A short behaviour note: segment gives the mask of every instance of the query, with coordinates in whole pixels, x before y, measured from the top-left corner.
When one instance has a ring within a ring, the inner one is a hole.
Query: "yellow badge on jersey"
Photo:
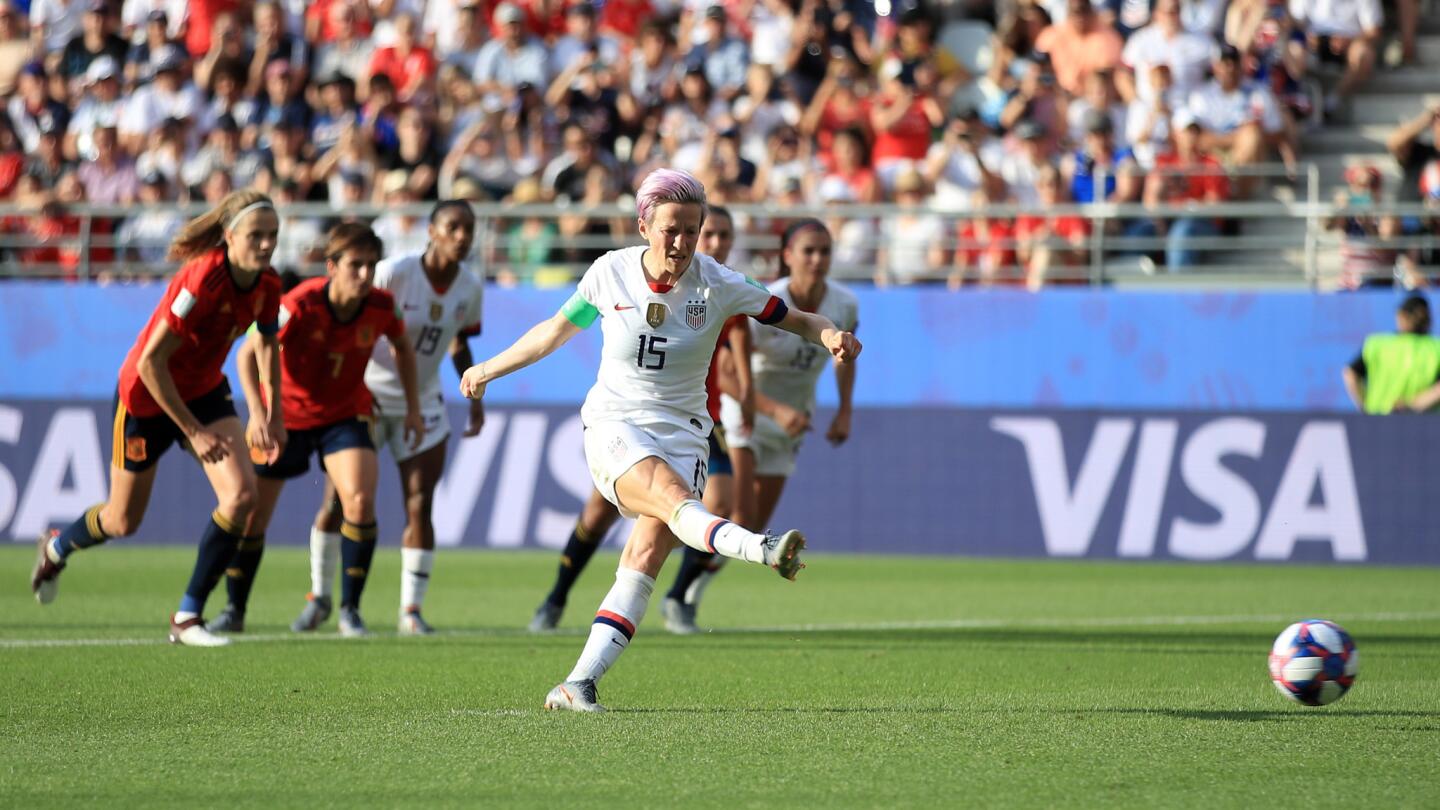
[[[443,305],[438,302],[432,302],[429,309],[429,317],[433,322],[437,322],[443,317]]]
[[[359,327],[357,331],[358,342],[363,347],[372,347],[376,340],[376,338],[373,327],[368,324]]]
[[[656,302],[652,302],[648,304],[646,312],[646,322],[653,328],[658,328],[664,323],[666,316],[666,306],[662,303]]]

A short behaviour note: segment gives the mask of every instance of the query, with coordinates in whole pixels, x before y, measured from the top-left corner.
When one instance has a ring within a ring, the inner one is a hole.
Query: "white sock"
[[[606,596],[597,612],[589,637],[573,671],[567,676],[566,681],[599,680],[627,647],[645,613],[655,585],[654,579],[638,571],[621,567],[617,570],[615,583]]]
[[[736,524],[710,513],[699,500],[690,499],[682,502],[671,515],[667,525],[680,541],[693,548],[755,563],[763,563],[763,535],[753,533]]]
[[[435,551],[427,549],[402,548],[401,612],[413,608],[417,610],[422,606],[428,588],[429,578],[433,566]]]
[[[685,604],[694,606],[699,604],[706,589],[724,565],[726,559],[722,557],[715,557],[709,567],[696,578],[687,589],[684,598]]]
[[[339,566],[341,536],[338,532],[328,533],[312,526],[310,537],[310,555],[312,584],[311,593],[317,597],[329,597],[333,595],[336,572]]]

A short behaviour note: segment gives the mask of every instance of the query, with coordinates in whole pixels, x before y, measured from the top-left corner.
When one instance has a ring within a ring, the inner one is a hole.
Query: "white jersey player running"
[[[614,585],[601,604],[575,669],[545,699],[546,708],[601,712],[595,685],[628,645],[645,612],[660,568],[676,543],[772,567],[791,580],[803,566],[798,556],[805,538],[793,530],[777,536],[756,534],[708,512],[698,498],[703,491],[710,424],[706,411],[704,381],[718,333],[727,318],[742,313],[801,335],[846,362],[860,353],[860,343],[823,317],[790,309],[761,286],[695,252],[706,210],[704,186],[689,173],[662,169],[648,175],[636,197],[639,232],[648,245],[606,254],[593,264],[562,311],[535,326],[502,353],[464,372],[460,392],[470,398],[481,398],[488,383],[541,360],[600,317],[602,324],[601,369],[582,410],[586,459],[596,488],[636,523],[622,553]]]
[[[737,486],[753,486],[754,498],[736,498],[741,510],[754,508],[752,514],[736,513],[736,520],[750,527],[768,525],[790,474],[794,472],[797,454],[815,407],[815,391],[827,361],[821,350],[786,331],[760,325],[752,329],[752,366],[756,405],[754,428],[748,432],[743,429],[744,416],[739,402],[726,394],[721,400],[721,420],[727,435]],[[789,307],[824,316],[841,329],[853,333],[858,325],[858,299],[851,291],[828,279],[833,243],[828,229],[820,221],[806,218],[794,222],[782,235],[780,261],[782,278],[768,285],[771,292]],[[839,404],[825,437],[835,446],[849,439],[856,363],[836,361],[834,365]],[[705,589],[720,566],[714,565],[697,579],[685,596],[686,611],[693,617]]]
[[[440,364],[447,353],[459,374],[474,363],[467,340],[480,333],[483,292],[483,277],[466,260],[473,244],[476,220],[468,203],[459,199],[439,202],[430,214],[429,243],[425,251],[384,260],[377,267],[374,286],[392,292],[406,325],[406,335],[414,347],[425,432],[422,443],[412,447],[404,439],[404,395],[393,357],[377,350],[366,369],[365,381],[375,400],[375,440],[377,448],[388,447],[397,464],[406,507],[406,524],[402,540],[402,573],[399,630],[402,634],[427,634],[433,631],[421,614],[434,558],[434,535],[431,512],[435,489],[443,471],[450,426],[440,387]],[[297,632],[315,630],[330,614],[340,542],[338,506],[329,485],[311,536],[311,590],[304,610],[291,626]],[[464,437],[477,436],[484,422],[483,403],[472,400]]]

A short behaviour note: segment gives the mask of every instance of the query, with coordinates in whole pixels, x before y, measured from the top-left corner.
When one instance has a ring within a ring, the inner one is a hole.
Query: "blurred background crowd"
[[[80,225],[75,204],[136,206],[131,216],[87,219],[93,262],[159,263],[183,215],[162,202],[215,201],[234,188],[259,187],[281,203],[314,202],[333,214],[287,217],[277,266],[309,267],[322,230],[367,204],[386,208],[374,223],[392,254],[425,246],[424,202],[446,198],[560,208],[558,214],[487,219],[482,260],[501,281],[559,285],[634,229],[624,216],[591,216],[590,206],[624,202],[648,170],[666,165],[696,172],[716,203],[761,203],[776,216],[745,215],[734,265],[762,273],[771,259],[761,247],[783,226],[785,209],[821,209],[832,217],[837,265],[862,269],[878,283],[1050,283],[1084,263],[1093,221],[1045,211],[1066,203],[1125,202],[1156,206],[1255,199],[1297,179],[1307,131],[1344,120],[1376,70],[1416,64],[1423,0],[936,0],[254,0],[0,0],[0,200],[23,212],[0,221],[13,260],[37,265],[81,263],[67,239]],[[1193,217],[1109,219],[1109,236],[1154,240],[1150,255],[1174,271],[1201,260],[1187,240],[1244,232],[1237,218]],[[1428,109],[1394,131],[1389,145],[1403,176],[1389,193],[1405,201],[1440,197],[1440,116]],[[1426,217],[1356,217],[1332,223],[1350,242],[1358,280],[1395,260],[1366,239],[1429,229]],[[1359,165],[1346,175],[1345,201],[1355,203],[1380,189],[1379,170]],[[854,216],[845,209],[866,203],[898,206],[889,216]],[[1002,203],[1034,210],[1020,216],[984,216]]]

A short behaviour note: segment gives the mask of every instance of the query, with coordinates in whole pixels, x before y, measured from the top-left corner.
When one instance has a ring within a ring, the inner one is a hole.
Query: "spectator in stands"
[[[749,63],[749,47],[744,41],[730,33],[724,7],[712,4],[705,10],[703,23],[705,30],[704,42],[693,46],[683,59],[687,70],[702,68],[716,97],[727,102],[733,101],[743,90]]]
[[[106,121],[96,127],[93,134],[94,155],[77,168],[77,176],[84,188],[86,199],[92,203],[104,205],[128,205],[138,197],[139,183],[133,160],[119,149],[115,123]]]
[[[258,99],[256,117],[256,127],[262,133],[282,120],[299,121],[303,126],[309,116],[309,108],[299,96],[290,64],[285,60],[273,62],[265,69],[264,94]]]
[[[23,67],[17,83],[17,91],[8,101],[6,111],[25,151],[29,154],[37,149],[42,129],[49,128],[63,133],[68,124],[69,113],[65,105],[51,98],[46,87],[47,78],[44,66],[36,62],[32,62]]]
[[[877,256],[875,283],[880,286],[938,280],[937,272],[943,267],[945,254],[944,239],[945,227],[941,218],[921,210],[925,195],[924,179],[918,170],[912,167],[901,171],[895,179],[895,201],[902,210],[882,222]]]
[[[97,125],[104,122],[113,126],[118,124],[123,108],[123,103],[120,97],[120,85],[116,61],[108,57],[103,57],[92,62],[86,73],[84,95],[79,100],[74,113],[69,122],[64,140],[64,148],[67,159],[91,158],[94,152],[92,134]]]
[[[801,122],[802,110],[795,100],[781,93],[769,65],[753,64],[748,70],[745,94],[733,101],[732,114],[736,124],[744,133],[743,151],[750,162],[763,162],[766,139],[777,127],[784,126],[796,127]]]
[[[956,248],[951,272],[946,285],[952,290],[959,290],[971,278],[979,287],[1016,282],[1015,222],[1012,217],[989,217],[985,213],[993,199],[983,186],[974,191],[974,198],[969,207],[973,215],[958,221],[956,231]]]
[[[1285,135],[1276,143],[1281,149],[1281,155],[1294,173],[1296,152],[1300,138],[1301,122],[1310,119],[1314,110],[1310,89],[1305,83],[1308,55],[1304,33],[1297,28],[1285,5],[1269,3],[1265,0],[1237,0],[1227,15],[1226,30],[1228,40],[1242,53],[1242,66],[1247,80],[1269,88],[1279,104]]]
[[[583,50],[571,66],[555,77],[546,95],[546,105],[554,109],[558,120],[568,123],[578,123],[598,146],[608,152],[613,150],[622,128],[621,100],[613,66],[599,62],[594,52]]]
[[[301,35],[288,30],[285,12],[281,9],[278,0],[260,0],[253,8],[253,29],[250,36],[249,48],[253,56],[243,75],[243,96],[254,97],[264,92],[267,72],[271,65],[283,63],[295,72],[294,79],[298,85],[304,85],[308,76],[305,67],[309,61],[309,47]]]
[[[505,252],[491,260],[504,266],[499,278],[502,284],[529,283],[541,271],[553,262],[559,230],[553,220],[539,216],[527,215],[504,226],[503,236],[497,246]],[[538,182],[532,178],[526,178],[517,183],[507,202],[513,205],[525,206],[541,203],[541,190]]]
[[[1162,64],[1168,66],[1170,78],[1177,93],[1187,95],[1202,85],[1215,48],[1213,38],[1190,33],[1181,25],[1181,0],[1157,0],[1153,13],[1153,22],[1133,34],[1126,43],[1122,55],[1122,69],[1117,76],[1118,87],[1127,101],[1151,101],[1155,92],[1149,82],[1152,66]]]
[[[369,5],[363,0],[313,0],[307,4],[304,17],[304,34],[307,41],[313,43],[332,43],[349,35],[368,40],[373,28],[373,21]],[[348,17],[337,12],[342,7],[350,12]]]
[[[587,0],[570,3],[565,13],[565,34],[557,38],[550,47],[549,62],[549,74],[556,77],[584,54],[588,54],[592,65],[607,72],[616,70],[622,60],[622,44],[612,36],[600,33],[596,21],[596,6]]]
[[[0,97],[7,97],[15,91],[18,78],[21,70],[29,59],[30,46],[24,30],[24,24],[13,0],[0,0]]]
[[[332,148],[338,143],[341,133],[347,128],[361,125],[355,81],[348,75],[341,73],[320,74],[318,82],[319,107],[310,121],[310,141],[316,153],[322,153]]]
[[[886,194],[894,191],[896,180],[901,174],[916,168],[929,152],[932,131],[944,125],[945,115],[937,100],[918,91],[912,69],[907,69],[898,59],[890,58],[882,65],[880,72],[881,88],[871,108],[870,123],[875,136],[872,154],[877,175]]]
[[[29,23],[33,55],[62,52],[73,38],[82,32],[82,11],[86,5],[86,0],[31,0],[29,7]]]
[[[170,241],[184,224],[184,220],[175,209],[164,205],[171,197],[165,178],[157,172],[151,172],[140,178],[138,196],[139,204],[137,213],[127,218],[117,232],[116,247],[120,260],[158,267],[165,262]]]
[[[432,53],[417,41],[417,23],[414,15],[402,14],[394,19],[394,40],[392,44],[374,50],[369,64],[364,75],[367,80],[369,76],[380,74],[387,76],[395,90],[396,98],[404,104],[414,99],[427,99],[433,95],[433,81],[436,75],[437,63]]]
[[[409,192],[415,201],[436,200],[437,170],[441,161],[439,149],[431,124],[418,107],[407,107],[401,112],[397,125],[398,144],[394,149],[382,151],[378,157],[377,168],[388,173],[386,178],[393,178],[397,169],[405,173]]]
[[[349,189],[359,187],[358,200],[363,202],[369,196],[366,192],[372,187],[377,165],[374,142],[363,127],[353,125],[342,130],[337,145],[319,155],[313,166],[312,177],[316,183],[324,183],[330,204],[338,210],[350,201]]]
[[[740,131],[735,125],[725,129],[708,133],[703,141],[699,162],[701,170],[697,175],[708,189],[713,185],[723,187],[728,190],[731,202],[748,201],[752,198],[759,171],[757,165],[742,155],[740,145]]]
[[[872,204],[881,200],[879,184],[874,172],[869,165],[869,151],[862,132],[857,128],[852,127],[837,133],[834,143],[834,158],[833,165],[822,180],[822,188],[828,185],[831,189],[829,195],[821,193],[821,201],[826,203],[838,201],[867,204]]]
[[[163,175],[170,187],[177,187],[181,184],[180,173],[186,154],[184,122],[178,119],[166,119],[147,137],[144,151],[137,155],[137,174],[143,176],[152,172],[157,172]]]
[[[793,183],[798,183],[801,204],[814,199],[815,185],[823,173],[823,168],[813,154],[813,148],[809,140],[801,138],[797,128],[782,126],[773,131],[765,159],[760,163],[754,187],[755,199],[764,200],[766,195],[784,195]]]
[[[117,64],[125,59],[129,46],[124,40],[113,32],[107,0],[90,0],[84,6],[84,12],[81,18],[81,32],[70,40],[65,47],[61,60],[61,72],[70,82],[72,90],[78,89],[91,63],[100,57],[108,57]]]
[[[197,187],[214,171],[222,171],[228,174],[233,188],[247,188],[254,184],[264,165],[263,157],[257,150],[242,148],[240,128],[235,119],[227,114],[222,114],[208,134],[204,145],[183,164],[181,172],[182,183],[190,187]]]
[[[562,256],[565,262],[576,267],[571,278],[577,280],[585,268],[617,244],[623,243],[626,239],[627,221],[622,218],[592,216],[578,213],[567,213],[560,216],[557,224],[563,245]],[[615,201],[615,183],[609,168],[596,162],[585,170],[582,178],[583,186],[580,196],[572,200],[581,208],[604,205]]]
[[[1337,191],[1333,204],[1337,212],[1326,222],[1326,231],[1340,231],[1341,288],[1353,289],[1391,281],[1396,260],[1396,250],[1389,244],[1399,233],[1398,218],[1391,216],[1375,216],[1374,207],[1382,191],[1381,175],[1375,167],[1366,165],[1352,165],[1345,170],[1346,189]]]
[[[487,40],[486,33],[488,26],[479,0],[438,0],[427,3],[423,27],[425,34],[434,38],[436,55],[443,64],[454,66],[468,73],[475,63],[481,49]],[[437,15],[444,14],[447,9],[453,16],[453,22],[442,26],[431,22]]]
[[[1173,148],[1157,156],[1154,169],[1146,178],[1143,196],[1145,206],[1153,208],[1164,206],[1175,208],[1197,204],[1218,204],[1229,199],[1229,182],[1223,164],[1200,149],[1201,129],[1192,112],[1183,108],[1174,112],[1170,129]],[[1211,237],[1220,233],[1220,227],[1215,218],[1204,216],[1159,217],[1155,221],[1156,232],[1166,238],[1166,269],[1172,273],[1198,264],[1204,251],[1189,246],[1189,239]]]
[[[42,189],[47,192],[54,189],[62,176],[74,170],[76,162],[65,159],[61,143],[61,131],[59,125],[47,116],[37,123],[35,146],[24,149],[28,157],[25,164],[25,174],[38,180]]]
[[[212,87],[211,98],[200,116],[202,130],[208,132],[224,117],[228,116],[242,134],[247,144],[253,144],[257,134],[259,108],[255,101],[243,94],[245,79],[243,72],[239,64],[225,64],[218,67],[212,75]]]
[[[1059,171],[1052,166],[1043,166],[1035,179],[1037,213],[1023,215],[1017,218],[1015,230],[1016,260],[1024,272],[1026,288],[1035,291],[1048,284],[1083,281],[1077,270],[1084,264],[1091,230],[1089,221],[1078,215],[1055,215],[1050,212],[1057,206],[1068,203]],[[1051,277],[1057,268],[1064,268],[1065,278]]]
[[[203,100],[199,90],[187,80],[185,56],[176,46],[168,46],[158,56],[153,66],[155,71],[153,81],[139,88],[125,103],[119,129],[122,146],[127,152],[136,153],[142,148],[149,134],[167,119],[191,119],[202,110]]]
[[[209,50],[194,65],[193,80],[198,87],[207,92],[212,91],[215,72],[221,70],[231,71],[243,77],[252,63],[253,55],[247,46],[245,37],[233,13],[227,12],[217,16],[213,25]]]
[[[287,181],[293,184],[296,199],[303,201],[313,201],[312,188],[314,181],[310,163],[306,153],[305,124],[303,118],[286,116],[271,125],[266,141],[265,166],[256,181],[256,188],[268,193]],[[316,188],[317,196],[323,201],[323,189]]]
[[[1395,314],[1396,334],[1374,334],[1366,338],[1360,352],[1342,372],[1345,388],[1356,408],[1368,414],[1381,415],[1399,412],[1427,412],[1433,410],[1440,401],[1440,344],[1431,337],[1432,326],[1430,306],[1424,296],[1414,295],[1403,300]]]
[[[869,84],[860,63],[846,55],[836,54],[830,60],[825,77],[805,109],[798,126],[805,137],[814,139],[817,145],[817,156],[828,165],[831,160],[832,143],[836,133],[846,128],[857,127],[865,134],[867,142],[873,142],[873,131],[871,127],[871,105]]]
[[[937,42],[937,32],[934,19],[921,5],[908,7],[900,13],[895,30],[895,38],[888,55],[899,58],[903,65],[913,70],[922,65],[927,65],[935,71],[938,83],[934,90],[936,98],[949,99],[973,78],[960,60]]]
[[[412,191],[414,184],[405,169],[395,169],[382,174],[378,187],[380,197],[376,202],[388,211],[374,221],[375,234],[380,236],[389,254],[398,255],[423,251],[428,241],[428,223],[425,217],[413,215],[409,210],[420,198]]]
[[[309,42],[317,42],[313,71],[315,76],[328,77],[343,75],[354,81],[368,70],[374,51],[374,44],[368,36],[368,31],[362,31],[358,24],[358,12],[366,7],[363,2],[353,3],[348,0],[338,0],[327,2],[321,1],[310,6],[307,12],[307,26],[312,26],[312,12],[322,9],[329,9],[326,15],[334,35],[317,40],[314,35],[306,35]]]
[[[1306,31],[1308,48],[1320,61],[1344,66],[1344,73],[1338,85],[1325,97],[1324,108],[1326,116],[1336,113],[1340,107],[1373,72],[1384,17],[1378,0],[1350,0],[1344,3],[1333,0],[1290,0],[1289,9],[1299,27]]]
[[[630,93],[640,111],[647,110],[674,99],[678,92],[677,60],[674,54],[675,44],[668,25],[656,20],[650,20],[641,25],[637,44],[632,47],[628,63],[627,85]],[[630,125],[638,123],[639,116],[638,112],[630,116]]]
[[[1021,60],[1014,66],[1021,72],[1014,94],[1005,105],[999,117],[1001,129],[1012,129],[1019,121],[1028,120],[1039,125],[1047,138],[1052,140],[1051,146],[1060,146],[1066,133],[1064,100],[1056,90],[1056,79],[1049,59],[1040,54],[1034,59]]]
[[[1226,45],[1220,48],[1213,64],[1214,78],[1189,95],[1187,107],[1203,130],[1200,148],[1205,152],[1222,157],[1230,167],[1246,167],[1263,161],[1270,152],[1272,144],[1281,145],[1284,141],[1284,124],[1278,105],[1267,87],[1243,84],[1239,61],[1239,51],[1232,46]],[[1238,196],[1249,197],[1256,177],[1241,174],[1237,183]],[[1289,154],[1289,163],[1294,156],[1282,148],[1282,154]]]
[[[1010,200],[1020,206],[1033,208],[1042,203],[1039,185],[1041,177],[1049,170],[1056,168],[1057,154],[1052,145],[1054,140],[1047,137],[1043,127],[1032,121],[1021,121],[1012,129],[1010,142],[999,157],[998,173]]]
[[[1127,127],[1128,109],[1118,96],[1111,72],[1107,70],[1092,71],[1085,81],[1085,91],[1081,97],[1070,102],[1066,109],[1067,143],[1080,144],[1084,137],[1084,123],[1092,110],[1110,117],[1117,147],[1129,147]]]
[[[217,169],[207,176],[199,187],[200,191],[199,197],[208,205],[214,206],[227,195],[236,189],[228,172],[221,169]]]
[[[975,109],[967,108],[947,123],[941,140],[931,145],[924,164],[923,176],[929,186],[934,189],[932,200],[936,207],[952,211],[968,211],[977,192],[1000,183],[993,169],[998,169],[1002,160],[1002,144],[996,139],[992,138]]]
[[[442,200],[454,198],[453,184],[459,180],[468,178],[476,182],[484,194],[483,199],[498,201],[509,195],[520,179],[508,152],[505,138],[492,120],[483,119],[470,125],[456,139],[440,170],[439,177],[439,195]]]
[[[711,128],[729,120],[729,105],[715,96],[703,68],[691,65],[686,71],[680,85],[680,99],[666,108],[659,130],[662,145],[672,164],[687,170],[698,167],[699,151],[705,135]]]
[[[523,83],[539,88],[548,88],[547,60],[548,56],[543,43],[529,36],[525,30],[525,13],[511,2],[502,2],[495,8],[494,21],[503,33],[482,47],[476,60],[473,73],[478,88],[485,97],[486,103],[502,107],[511,105],[515,101],[517,87]]]
[[[1149,99],[1134,98],[1128,105],[1125,125],[1126,139],[1140,166],[1146,170],[1153,168],[1156,156],[1169,144],[1169,124],[1174,111],[1187,108],[1189,98],[1173,89],[1169,65],[1158,63],[1149,67],[1149,81],[1153,91]]]
[[[1412,202],[1422,199],[1421,179],[1430,165],[1440,165],[1440,104],[1429,108],[1400,126],[1387,138],[1387,148],[1402,170],[1403,178],[1396,198],[1402,202]]]
[[[9,201],[15,193],[18,182],[24,172],[26,158],[20,148],[19,141],[8,119],[0,113],[0,200]]]
[[[601,32],[625,42],[634,41],[648,22],[657,16],[657,7],[649,0],[606,0],[601,6],[598,27]],[[662,1],[661,5],[667,7],[672,4]]]
[[[1066,160],[1062,162],[1062,171],[1072,199],[1079,203],[1107,202],[1118,203],[1136,202],[1140,197],[1143,178],[1131,150],[1116,147],[1111,117],[1094,110],[1085,122],[1085,135],[1081,146]],[[1097,179],[1103,173],[1103,187],[1096,188]]]
[[[608,170],[618,169],[615,159],[600,149],[581,124],[573,122],[566,125],[562,134],[563,152],[546,165],[541,179],[542,197],[547,201],[574,202],[585,196],[588,173],[593,166],[602,165]]]
[[[1099,19],[1090,0],[1067,0],[1065,20],[1051,25],[1041,32],[1035,43],[1036,50],[1050,56],[1059,85],[1074,96],[1082,93],[1084,76],[1096,69],[1114,69],[1120,64],[1123,42],[1118,34]]]

